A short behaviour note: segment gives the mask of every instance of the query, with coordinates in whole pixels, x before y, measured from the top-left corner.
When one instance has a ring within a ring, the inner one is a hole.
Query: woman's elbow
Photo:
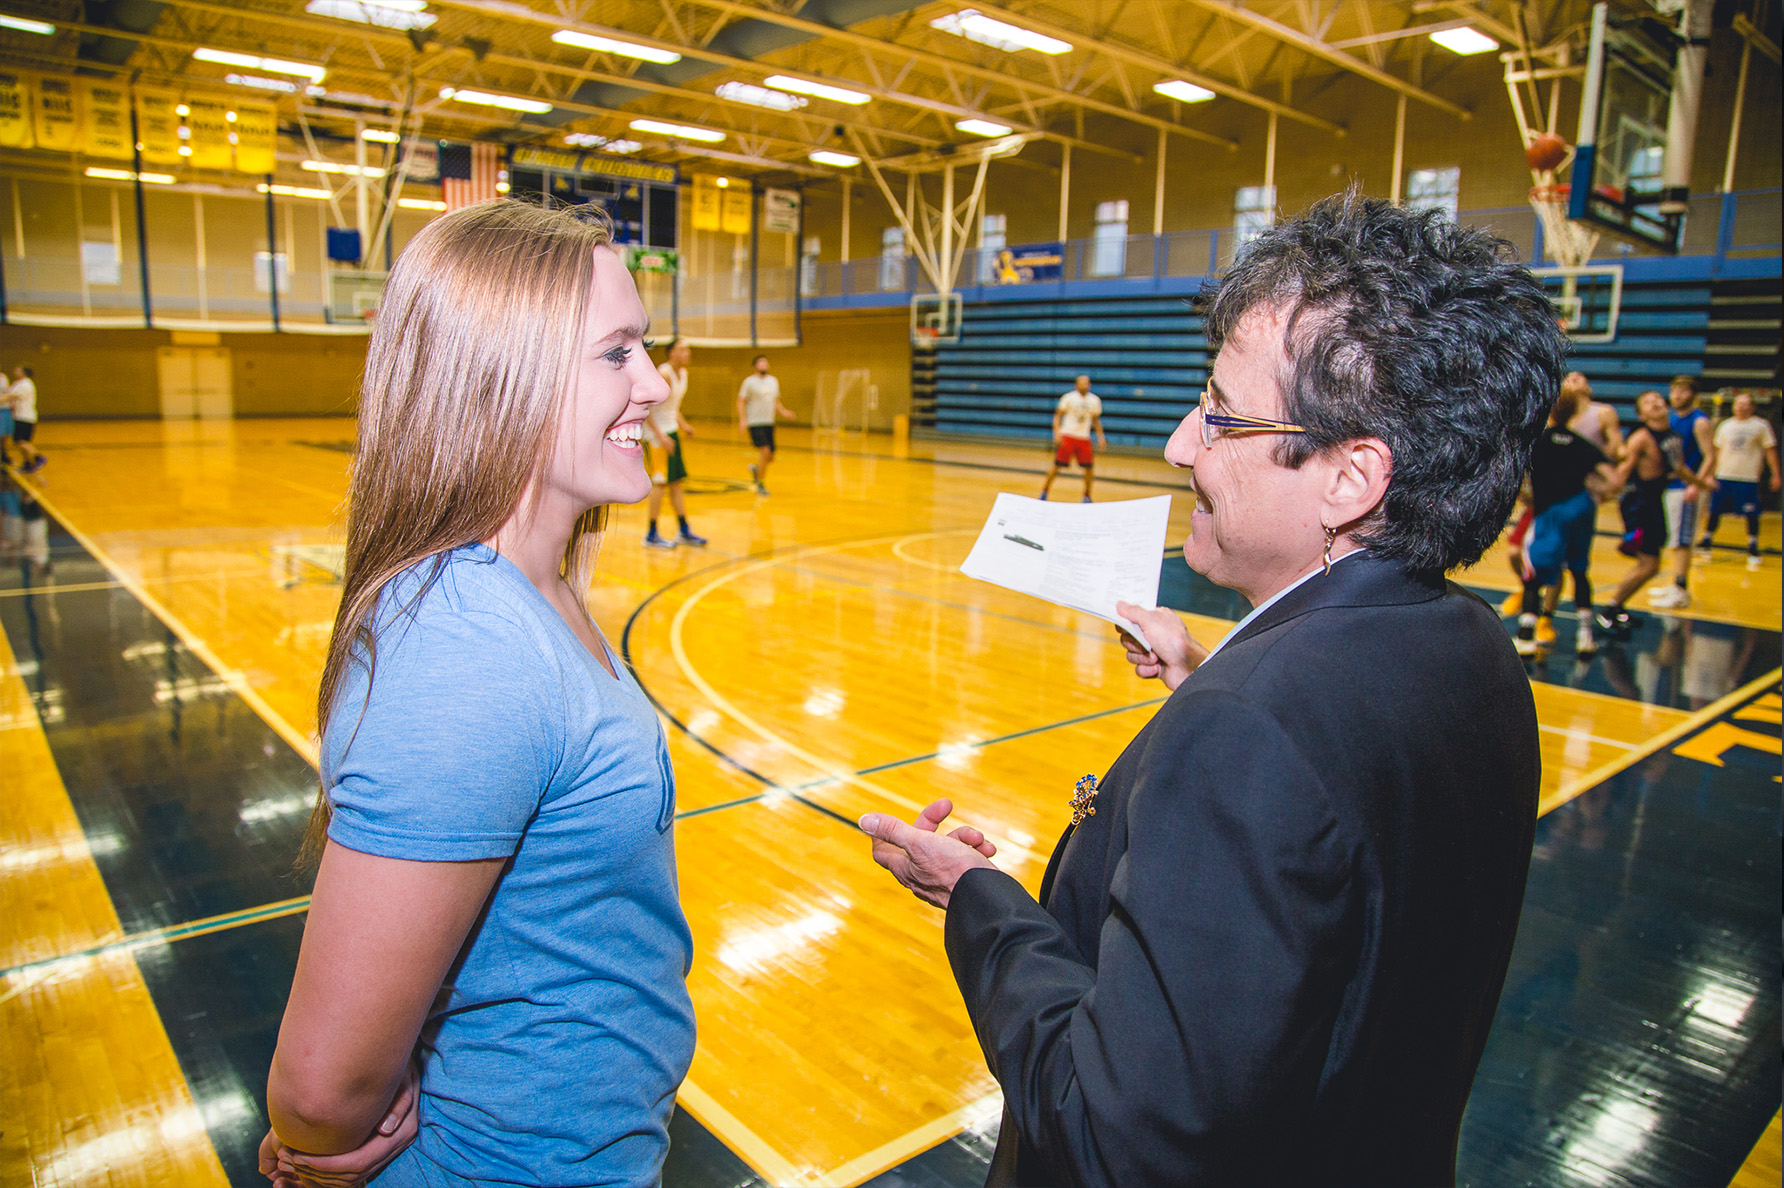
[[[389,1105],[388,1094],[369,1077],[347,1070],[291,1061],[277,1054],[268,1077],[267,1106],[272,1127],[286,1145],[313,1154],[330,1154],[355,1148],[370,1132]]]

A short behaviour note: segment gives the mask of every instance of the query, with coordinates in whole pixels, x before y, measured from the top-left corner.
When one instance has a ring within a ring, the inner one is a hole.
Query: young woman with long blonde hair
[[[504,200],[455,210],[420,231],[391,272],[368,351],[350,493],[344,590],[320,688],[322,792],[310,837],[320,862],[301,952],[267,1086],[271,1123],[260,1166],[277,1183],[481,1184],[648,1185],[659,1179],[675,1092],[693,1056],[694,1022],[685,983],[692,942],[679,904],[672,836],[674,785],[664,738],[651,706],[595,628],[584,603],[606,504],[638,502],[650,489],[639,440],[647,414],[668,392],[645,350],[646,314],[603,222]]]

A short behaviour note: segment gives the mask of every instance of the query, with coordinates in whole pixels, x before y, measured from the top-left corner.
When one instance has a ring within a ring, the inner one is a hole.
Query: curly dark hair
[[[1327,199],[1258,237],[1224,278],[1200,297],[1210,351],[1217,351],[1250,311],[1269,306],[1286,313],[1285,354],[1279,375],[1285,418],[1308,431],[1280,439],[1274,460],[1291,468],[1347,441],[1374,436],[1388,445],[1394,465],[1386,497],[1355,537],[1375,553],[1423,570],[1445,571],[1475,562],[1502,530],[1558,391],[1569,346],[1541,283],[1512,258],[1511,245],[1484,232],[1459,226],[1440,211],[1416,211],[1362,196],[1355,190]]]

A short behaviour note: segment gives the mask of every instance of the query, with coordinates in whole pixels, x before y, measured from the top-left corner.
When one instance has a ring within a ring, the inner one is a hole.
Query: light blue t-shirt
[[[673,841],[674,784],[665,739],[652,707],[623,665],[611,676],[519,569],[487,547],[476,543],[422,563],[389,584],[380,603],[374,677],[367,702],[365,665],[351,664],[324,733],[322,761],[333,809],[329,838],[355,851],[406,860],[455,861],[503,857],[511,860],[445,983],[424,1030],[420,1137],[378,1180],[379,1188],[427,1184],[652,1185],[667,1151],[667,1124],[694,1048],[694,1017],[685,984],[693,943],[679,903]],[[439,560],[438,579],[416,598]]]

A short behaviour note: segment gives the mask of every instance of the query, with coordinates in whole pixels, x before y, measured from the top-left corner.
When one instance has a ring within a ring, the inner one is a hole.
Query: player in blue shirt
[[[272,1130],[261,1148],[261,1169],[280,1185],[378,1176],[378,1185],[654,1185],[659,1182],[675,1094],[694,1053],[694,1020],[685,982],[693,946],[678,900],[673,837],[674,782],[661,728],[649,702],[603,640],[584,603],[606,504],[639,502],[651,487],[640,443],[646,416],[668,393],[643,346],[648,319],[604,223],[506,200],[465,207],[433,221],[413,239],[391,273],[368,351],[350,496],[344,589],[319,694],[323,798],[311,828],[320,863],[295,977],[267,1084]]]

